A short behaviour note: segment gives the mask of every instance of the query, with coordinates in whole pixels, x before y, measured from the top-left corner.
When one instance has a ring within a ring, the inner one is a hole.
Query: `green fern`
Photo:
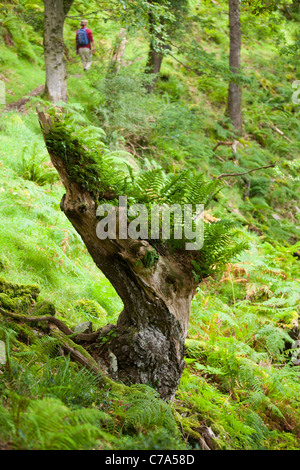
[[[159,428],[162,427],[169,431],[177,434],[178,433],[176,424],[171,410],[167,403],[160,399],[159,398],[157,392],[152,388],[142,385],[135,385],[131,387],[130,394],[131,404],[125,415],[124,426],[125,430],[133,429],[137,432],[141,432],[146,430]]]
[[[83,409],[72,411],[59,400],[54,398],[47,398],[45,399],[32,401],[22,415],[19,424],[18,436],[14,439],[14,448],[19,449],[25,448],[39,450],[74,450],[89,449],[106,446],[108,442],[113,440],[112,436],[108,435],[102,428],[102,423],[110,418],[104,413],[95,409]]]
[[[74,134],[74,123],[69,121],[68,116],[60,116],[53,119],[51,130],[46,136],[46,141],[49,151],[63,159],[70,179],[78,183],[100,201],[105,200],[105,193],[110,192],[110,198],[117,202],[117,197],[126,195],[131,203],[143,203],[149,209],[153,203],[160,205],[167,204],[167,205],[178,204],[182,209],[187,204],[192,205],[193,225],[194,230],[197,223],[197,205],[203,204],[205,208],[221,189],[222,184],[219,180],[205,181],[203,175],[199,174],[195,175],[190,171],[185,171],[178,174],[167,174],[160,168],[141,171],[135,176],[130,169],[129,174],[115,169],[108,155],[103,155],[103,149],[98,149],[96,143],[93,148],[87,150],[82,139]],[[204,245],[196,259],[192,260],[196,277],[200,280],[210,275],[213,270],[223,265],[244,250],[247,245],[243,242],[239,242],[230,222],[224,220],[213,224],[205,224],[204,237]],[[183,236],[181,240],[174,240],[174,218],[171,217],[171,232],[169,241],[162,242],[172,251],[184,250],[186,241]],[[55,117],[55,111],[50,110],[51,115]],[[190,255],[195,258],[195,254]]]
[[[45,166],[45,164],[47,159],[46,155],[40,156],[40,150],[38,144],[34,143],[30,149],[27,145],[23,147],[21,164],[19,172],[20,176],[26,180],[29,180],[34,182],[40,186],[43,186],[47,184],[52,184],[58,180],[58,176],[54,168],[50,168]]]

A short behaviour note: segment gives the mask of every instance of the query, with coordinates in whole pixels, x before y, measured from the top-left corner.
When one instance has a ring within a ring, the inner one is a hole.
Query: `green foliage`
[[[204,420],[215,431],[220,447],[227,432],[230,439],[225,441],[227,448],[260,449],[272,448],[280,437],[284,443],[286,438],[283,432],[287,423],[294,417],[294,424],[290,430],[293,436],[290,445],[295,446],[298,430],[296,422],[298,418],[297,406],[298,382],[294,380],[298,373],[298,368],[291,362],[293,325],[299,314],[298,298],[299,294],[299,281],[290,279],[289,267],[294,266],[297,270],[297,263],[284,248],[275,248],[266,243],[261,249],[258,244],[253,244],[248,252],[244,252],[239,263],[229,265],[225,273],[217,279],[212,279],[199,290],[193,304],[189,339],[186,344],[187,356],[190,371],[184,375],[179,395],[186,401],[190,387],[201,387],[201,393],[193,395],[193,403],[198,407],[197,420]],[[227,399],[228,393],[235,398],[229,403]],[[244,424],[248,426],[248,431],[240,427]],[[212,399],[216,401],[216,406],[208,401]]]
[[[87,407],[95,405],[97,401],[99,405],[99,398],[97,395],[97,389],[101,383],[101,379],[98,377],[93,375],[88,371],[84,369],[77,371],[73,364],[70,362],[69,358],[60,357],[55,357],[53,360],[49,360],[45,365],[43,377],[40,379],[39,388],[43,395],[59,399],[68,406],[74,407],[83,406]]]
[[[0,328],[0,338],[5,340],[8,357],[7,365],[0,365],[3,380],[0,384],[2,400],[0,406],[0,444],[8,441],[11,449],[56,450],[107,449],[113,447],[117,449],[127,449],[130,445],[142,449],[171,449],[173,445],[177,448],[185,449],[185,445],[181,438],[170,406],[159,398],[154,390],[144,385],[137,385],[130,387],[106,387],[101,378],[71,362],[68,357],[60,356],[60,339],[47,336],[40,338],[36,337],[29,347],[25,345],[29,338],[12,329],[18,325],[10,320]]]
[[[177,27],[162,33],[168,42],[172,34],[172,49],[164,58],[155,94],[146,95],[144,68],[149,43],[131,31],[146,31],[150,2],[122,2],[125,10],[104,11],[90,21],[96,42],[97,51],[91,72],[80,78],[74,50],[74,34],[78,19],[67,18],[65,30],[69,99],[64,108],[68,115],[67,130],[60,142],[70,144],[69,160],[74,169],[72,177],[99,197],[99,177],[119,195],[126,189],[131,202],[204,203],[206,207],[205,240],[201,258],[195,260],[195,275],[202,279],[204,267],[210,276],[203,281],[193,302],[186,349],[186,366],[174,404],[165,404],[146,386],[104,386],[103,381],[61,355],[61,339],[49,336],[40,337],[40,324],[32,328],[1,315],[0,340],[6,344],[8,361],[0,366],[0,448],[25,449],[135,449],[148,450],[199,449],[203,427],[209,428],[215,449],[267,450],[299,450],[299,367],[292,362],[299,352],[294,343],[299,334],[298,320],[299,316],[299,107],[292,102],[293,82],[298,79],[299,27],[299,2],[242,2],[243,72],[239,78],[243,84],[244,133],[234,150],[232,129],[224,115],[228,82],[228,2],[191,2],[180,23],[169,22]],[[0,270],[0,307],[24,314],[55,314],[71,327],[84,320],[115,323],[123,305],[110,283],[97,271],[82,242],[58,208],[63,189],[60,182],[51,179],[49,163],[35,113],[34,104],[48,105],[37,97],[29,102],[25,113],[6,112],[1,115],[0,129],[1,205]],[[1,80],[5,80],[7,104],[17,100],[45,81],[42,59],[42,2],[19,1],[1,3]],[[123,65],[117,77],[107,77],[106,70],[119,26],[110,20],[112,13],[130,25]],[[253,173],[240,178],[227,178],[221,192],[214,179],[220,174],[242,172],[272,163],[276,163],[276,168]],[[80,16],[98,9],[94,0],[88,4],[80,0],[74,2],[70,16]],[[236,248],[243,239],[249,242],[249,247],[230,263],[232,237],[236,236]],[[83,144],[92,151],[83,154],[89,165],[84,173],[75,159]],[[161,33],[160,20],[166,13],[159,4],[155,9],[154,34]],[[150,269],[157,261],[156,251],[149,251],[142,262]],[[214,268],[216,261],[224,265],[222,274]]]
[[[42,31],[42,10],[41,6],[35,4],[28,5],[28,2],[12,2],[12,4],[6,3],[1,5],[0,9],[2,17],[1,26],[2,34],[7,34],[10,38],[8,42],[16,51],[20,58],[24,58],[34,63],[40,63],[39,55],[42,53],[42,48],[40,42],[40,38],[38,34],[36,34],[35,29],[38,29],[40,34]],[[19,21],[22,22],[20,28]],[[32,13],[34,14],[32,18]]]
[[[103,95],[103,101],[100,106],[96,106],[94,111],[99,120],[100,124],[107,133],[106,144],[112,148],[121,136],[122,129],[122,136],[129,140],[132,135],[139,135],[139,139],[143,139],[149,132],[153,126],[153,119],[151,119],[151,110],[155,111],[157,105],[154,99],[146,92],[145,85],[149,79],[146,75],[138,74],[133,75],[122,71],[117,75],[108,76],[100,83],[99,78],[95,78],[94,88]]]
[[[18,419],[18,429],[14,444],[14,449],[57,450],[70,450],[91,449],[95,446],[103,447],[106,443],[107,439],[106,433],[101,430],[99,424],[103,419],[105,415],[101,411],[89,409],[71,410],[63,404],[60,400],[52,398],[48,398],[43,400],[37,400],[29,402],[26,409]]]
[[[22,161],[20,170],[19,174],[26,180],[29,180],[34,182],[41,186],[48,184],[52,184],[58,180],[58,176],[55,170],[45,166],[46,158],[39,156],[39,150],[37,145],[33,144],[32,148],[29,150],[28,146],[24,146],[22,154]],[[24,155],[29,152],[30,154],[29,158]]]
[[[115,200],[120,196],[126,195],[130,204],[143,204],[151,211],[151,204],[170,207],[175,204],[183,210],[188,204],[192,209],[193,226],[194,234],[197,224],[197,213],[200,203],[205,209],[221,188],[221,183],[217,180],[206,182],[201,174],[196,176],[190,171],[186,171],[176,174],[167,174],[160,168],[140,171],[135,175],[132,169],[128,166],[129,176],[114,168],[113,162],[96,147],[88,149],[78,135],[70,126],[73,124],[68,117],[64,118],[60,115],[60,120],[54,117],[51,128],[46,134],[46,144],[50,152],[62,159],[66,167],[70,180],[78,183],[96,198],[105,200],[105,193],[110,192],[110,198],[113,194]],[[204,244],[197,259],[192,261],[195,271],[195,277],[200,280],[208,275],[218,266],[224,265],[246,248],[247,244],[243,242],[238,242],[237,232],[232,233],[232,224],[226,221],[221,221],[206,225],[204,232]],[[172,232],[169,240],[163,243],[170,246],[172,250],[181,249],[187,238],[182,236],[181,240],[175,240],[175,224],[172,218]],[[145,264],[151,266],[154,260],[144,259]],[[158,222],[162,223],[162,213]],[[182,217],[181,225],[185,222]]]
[[[214,274],[216,267],[220,268],[227,264],[230,261],[235,259],[241,252],[245,250],[248,246],[246,241],[239,240],[239,230],[232,231],[233,226],[232,222],[224,220],[205,225],[204,230],[204,237],[203,246],[200,251],[200,260],[192,261],[194,268],[196,278],[200,278],[207,277]]]
[[[104,309],[104,308],[99,305],[99,303],[93,300],[87,300],[81,299],[77,301],[76,301],[74,305],[74,309],[80,314],[83,314],[86,319],[92,321],[96,319],[100,324],[104,324],[106,321],[107,317],[107,313]]]
[[[124,430],[130,430],[134,429],[136,432],[140,432],[144,429],[161,427],[170,432],[175,432],[178,436],[178,431],[170,408],[164,401],[156,399],[158,398],[157,392],[151,388],[140,385],[136,385],[131,388],[131,399],[133,400],[133,404],[128,410],[125,416],[124,425]]]
[[[100,190],[100,180],[101,182],[101,189],[104,194],[111,186],[118,183],[118,175],[116,176],[111,160],[103,156],[103,145],[95,142],[93,148],[85,151],[83,140],[81,136],[73,136],[70,126],[74,125],[71,113],[69,122],[60,123],[59,121],[55,122],[50,131],[46,136],[46,143],[50,152],[61,157],[65,163],[68,174],[71,181],[75,181],[81,185],[83,189],[90,191],[96,198],[99,194]]]

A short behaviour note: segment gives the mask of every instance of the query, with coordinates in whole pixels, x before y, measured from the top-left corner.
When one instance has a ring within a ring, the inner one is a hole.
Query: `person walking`
[[[80,29],[76,33],[76,54],[80,56],[81,58],[84,70],[85,71],[90,69],[92,62],[92,53],[95,53],[95,49],[92,31],[87,27],[88,21],[83,19],[80,24]]]

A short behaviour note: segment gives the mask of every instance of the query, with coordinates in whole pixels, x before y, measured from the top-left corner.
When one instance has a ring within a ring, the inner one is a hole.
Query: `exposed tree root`
[[[42,316],[30,317],[23,315],[17,314],[0,308],[0,313],[7,316],[19,321],[23,321],[27,323],[34,322],[47,322],[53,324],[66,335],[70,336],[78,341],[88,342],[93,342],[97,340],[99,336],[105,335],[112,329],[114,325],[110,324],[106,325],[94,332],[85,334],[86,333],[77,333],[72,330],[65,325],[62,321],[58,319],[53,316]]]
[[[75,346],[76,346],[69,338],[65,338],[61,333],[57,331],[55,335],[55,332],[53,336],[61,340],[60,346],[66,354],[70,354],[71,359],[79,363],[96,374],[104,377],[104,373],[97,365],[93,358],[84,350],[84,354],[79,351]]]
[[[75,333],[62,322],[53,316],[40,316],[30,317],[18,314],[5,310],[0,307],[0,313],[3,315],[15,320],[28,323],[33,322],[47,322],[56,326],[58,329],[52,330],[51,335],[60,340],[60,346],[64,352],[64,353],[69,354],[72,360],[80,364],[102,378],[105,383],[110,385],[114,385],[114,382],[108,377],[105,374],[93,358],[83,347],[76,344],[73,339],[86,342],[92,342],[98,339],[99,336],[103,336],[109,332],[114,325],[109,324],[93,333],[89,334]],[[80,350],[81,347],[82,353]]]

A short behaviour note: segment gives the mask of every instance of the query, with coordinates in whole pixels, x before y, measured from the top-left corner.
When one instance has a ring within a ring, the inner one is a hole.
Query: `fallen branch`
[[[278,133],[286,140],[290,143],[292,143],[291,139],[290,139],[285,135],[283,131],[281,131],[278,127],[274,126],[273,125],[273,129]]]
[[[228,177],[233,177],[240,176],[264,169],[273,168],[275,167],[275,164],[259,167],[254,169],[239,173],[224,173],[215,178],[216,179],[222,179]]]
[[[229,141],[221,141],[217,142],[217,143],[213,149],[213,153],[214,152],[218,149],[219,146],[232,146],[233,144],[233,142]]]

